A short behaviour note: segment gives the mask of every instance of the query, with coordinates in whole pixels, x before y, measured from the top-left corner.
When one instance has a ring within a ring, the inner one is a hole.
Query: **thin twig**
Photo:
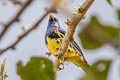
[[[52,12],[56,12],[56,9],[52,7],[51,8],[47,10],[45,14],[31,27],[33,28],[31,28],[27,31],[20,35],[17,40],[6,48],[1,50],[0,51],[0,55],[7,51],[7,50],[11,49],[15,49],[16,45],[24,38],[26,37],[24,36],[26,36],[35,29],[39,27],[38,25],[39,25],[48,14]]]
[[[22,5],[22,1],[20,0],[10,0],[13,4],[18,5]]]
[[[78,12],[77,10],[76,14],[74,14],[72,18],[68,20],[67,19],[67,24],[68,26],[67,31],[64,38],[63,38],[62,42],[61,47],[58,52],[58,54],[57,52],[58,57],[55,61],[56,69],[59,67],[60,63],[59,59],[60,59],[64,61],[65,52],[67,51],[68,46],[72,39],[75,31],[76,27],[79,23],[84,17],[84,15],[85,15],[87,11],[90,7],[94,1],[95,0],[86,0],[80,8],[78,8]]]
[[[33,0],[28,0],[23,4],[22,4],[20,9],[14,17],[6,24],[5,24],[3,29],[1,33],[0,34],[0,41],[2,38],[6,33],[13,23],[19,21],[19,19],[21,15],[27,7],[31,4]]]

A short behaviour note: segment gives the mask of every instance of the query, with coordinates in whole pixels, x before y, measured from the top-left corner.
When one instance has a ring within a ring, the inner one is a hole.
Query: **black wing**
[[[84,56],[82,51],[75,41],[71,43],[70,42],[70,47],[74,48],[74,50],[78,52],[84,59],[86,63],[87,63],[87,62]]]

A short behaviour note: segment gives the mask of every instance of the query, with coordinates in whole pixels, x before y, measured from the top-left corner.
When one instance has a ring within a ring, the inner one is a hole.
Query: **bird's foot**
[[[48,55],[48,57],[52,54],[50,52],[46,52],[45,55]]]

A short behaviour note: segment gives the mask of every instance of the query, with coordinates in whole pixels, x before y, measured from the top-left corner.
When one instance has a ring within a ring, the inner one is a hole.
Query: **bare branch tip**
[[[65,24],[70,25],[71,21],[72,20],[68,19],[65,21]]]

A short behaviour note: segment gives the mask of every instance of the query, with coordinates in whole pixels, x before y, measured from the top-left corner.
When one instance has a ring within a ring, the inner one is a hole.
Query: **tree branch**
[[[83,3],[84,4],[80,6],[82,7],[76,9],[76,11],[72,18],[66,21],[66,22],[68,26],[67,31],[64,38],[63,38],[62,42],[61,47],[58,52],[57,55],[58,56],[55,61],[56,69],[59,68],[60,62],[61,59],[64,63],[64,59],[65,53],[67,50],[68,46],[70,43],[73,37],[76,27],[79,23],[84,17],[84,15],[85,15],[87,11],[90,7],[94,1],[95,0],[87,0]]]
[[[4,35],[5,35],[7,31],[13,23],[19,21],[19,19],[21,15],[27,7],[31,4],[33,0],[28,0],[23,4],[22,3],[21,8],[13,18],[6,24],[5,24],[3,29],[1,33],[0,34],[0,41]]]
[[[13,4],[18,5],[22,5],[22,4],[21,0],[10,0]]]
[[[56,12],[56,9],[52,7],[49,9],[47,9],[46,13],[32,26],[32,28],[31,28],[27,31],[20,35],[16,41],[12,44],[6,48],[1,50],[0,51],[0,55],[7,51],[7,50],[11,49],[15,49],[16,45],[24,38],[26,37],[24,36],[26,36],[35,29],[39,27],[38,25],[39,25],[48,14],[52,12]]]

